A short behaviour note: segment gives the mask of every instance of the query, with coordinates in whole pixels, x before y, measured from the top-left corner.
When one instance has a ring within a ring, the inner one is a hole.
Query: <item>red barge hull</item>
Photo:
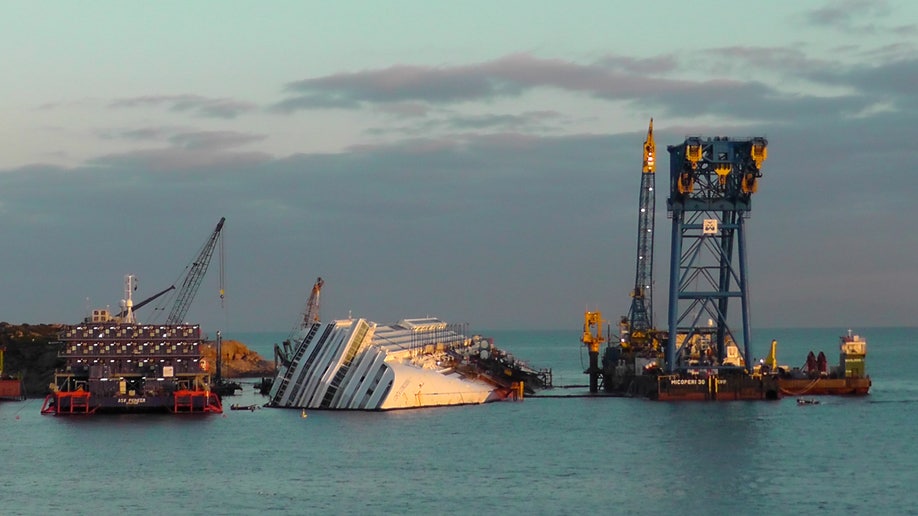
[[[788,396],[821,395],[862,396],[869,394],[869,390],[872,385],[870,378],[846,378],[836,379],[828,378],[804,379],[778,378],[778,384],[782,394]]]
[[[681,376],[659,376],[657,390],[655,399],[662,401],[727,401],[750,400],[777,400],[780,396],[778,384],[771,378],[766,376],[729,375],[723,376],[712,375],[707,377]]]
[[[94,396],[88,391],[74,391],[51,393],[45,399],[40,413],[47,415],[73,415],[103,413],[154,413],[193,414],[218,414],[223,412],[221,399],[216,393],[204,390],[175,391],[172,395],[162,396],[132,397],[113,397]]]

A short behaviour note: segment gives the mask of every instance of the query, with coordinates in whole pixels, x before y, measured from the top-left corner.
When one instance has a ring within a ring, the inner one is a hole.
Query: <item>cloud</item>
[[[88,165],[95,165],[119,168],[136,167],[143,170],[177,171],[235,164],[255,164],[271,160],[271,156],[267,153],[255,151],[249,152],[212,152],[213,149],[177,148],[139,150],[103,155],[89,160]]]
[[[822,116],[838,112],[852,116],[870,109],[876,103],[868,90],[851,93],[818,94],[782,89],[782,77],[807,77],[817,82],[826,83],[819,77],[840,67],[839,63],[807,57],[802,51],[788,48],[724,47],[706,52],[727,65],[771,70],[777,74],[771,81],[737,79],[725,74],[700,79],[684,77],[688,70],[677,70],[673,57],[664,56],[639,60],[607,55],[595,63],[586,65],[559,59],[545,59],[526,54],[515,54],[475,64],[447,67],[413,66],[401,65],[375,70],[338,74],[288,83],[286,90],[295,95],[274,105],[275,111],[290,112],[305,108],[334,106],[352,109],[369,106],[456,106],[464,102],[489,101],[518,96],[538,88],[551,88],[610,102],[630,103],[663,116],[715,116],[762,121],[785,121],[789,115]],[[454,120],[453,127],[492,125],[505,128],[518,120],[481,115]],[[431,115],[432,111],[416,107],[412,115]],[[706,63],[711,69],[717,68],[716,63]],[[428,124],[448,125],[434,120]],[[414,130],[424,130],[424,126],[415,126]]]
[[[887,0],[837,0],[828,2],[824,6],[806,11],[804,15],[804,20],[811,25],[833,29],[850,34],[873,35],[891,33],[903,36],[912,35],[918,32],[918,24],[913,23],[898,25],[894,25],[888,21],[889,15],[893,12]]]
[[[815,71],[809,75],[811,79],[820,81],[826,84],[844,84],[874,97],[891,99],[900,102],[902,106],[908,106],[915,107],[915,85],[918,80],[918,59],[913,58],[907,59],[853,67],[846,67],[835,69],[826,69]]]
[[[257,106],[253,103],[225,98],[210,98],[197,95],[186,94],[184,95],[157,95],[133,97],[120,99],[110,102],[109,107],[117,108],[159,107],[164,106],[171,111],[180,112],[187,112],[199,117],[231,119],[243,114],[256,110]]]
[[[113,153],[96,157],[88,161],[88,165],[100,165],[110,167],[137,167],[141,169],[168,170],[194,169],[234,163],[242,163],[253,164],[267,161],[272,158],[267,153],[255,151],[243,152],[230,150],[247,144],[264,140],[264,135],[242,133],[231,131],[190,131],[178,132],[170,128],[143,128],[135,130],[125,130],[115,133],[121,137],[142,140],[166,141],[170,147],[154,149],[144,149]]]
[[[609,76],[610,72],[601,68],[583,66],[568,61],[537,58],[527,54],[515,54],[491,61],[469,65],[446,67],[399,65],[381,69],[338,74],[288,83],[284,90],[295,95],[274,105],[272,109],[282,112],[291,112],[301,109],[320,107],[338,107],[355,108],[370,103],[393,103],[416,102],[443,104],[516,96],[529,89],[541,86],[559,86],[582,89],[589,77]]]
[[[597,65],[611,69],[632,73],[657,75],[678,70],[678,60],[672,53],[648,58],[635,58],[627,56],[615,55],[609,55],[597,61]]]
[[[805,52],[797,48],[781,47],[732,46],[707,49],[704,54],[720,59],[710,67],[714,69],[722,68],[724,65],[734,67],[741,66],[750,69],[761,69],[777,71],[783,74],[789,74],[809,70],[814,68],[821,69],[837,65],[838,64],[826,59],[815,59],[807,56]]]
[[[0,288],[18,295],[0,306],[8,319],[32,321],[35,313],[56,321],[76,321],[88,295],[96,304],[120,297],[120,277],[129,272],[138,274],[149,294],[172,283],[221,216],[226,216],[228,302],[236,325],[248,329],[288,329],[295,321],[311,281],[320,274],[328,282],[323,294],[323,316],[334,319],[352,313],[382,321],[430,314],[483,327],[562,327],[575,325],[585,305],[614,314],[626,312],[633,270],[642,129],[621,134],[536,135],[510,131],[455,134],[352,147],[336,154],[302,154],[280,159],[205,145],[114,155],[79,168],[31,167],[0,172],[0,208],[12,216],[0,218],[0,233],[19,250],[0,257],[4,269],[42,272],[3,276]],[[749,128],[726,125],[671,127],[658,118],[654,127],[659,151],[691,134],[769,137],[769,153],[747,229],[756,325],[769,326],[908,323],[911,293],[918,287],[912,256],[918,247],[918,235],[909,227],[914,181],[911,175],[913,114],[884,112],[856,120],[839,117],[798,117],[793,124],[776,121]],[[665,216],[668,176],[665,166],[657,172],[657,300],[664,299],[670,221]],[[216,287],[204,284],[189,316],[213,329],[223,322],[214,314]],[[812,300],[834,298],[831,311],[806,305]],[[68,254],[45,253],[48,240]],[[869,281],[899,278],[878,288]],[[657,316],[666,311],[658,302]]]
[[[543,133],[561,130],[553,125],[570,119],[557,111],[549,110],[541,110],[514,114],[496,114],[466,115],[455,112],[440,112],[436,115],[431,114],[426,119],[404,126],[395,126],[391,124],[380,127],[368,129],[365,133],[378,136],[389,135],[410,136],[414,137],[427,136],[433,132],[441,133],[445,132],[450,133],[470,131],[491,131],[500,132],[513,131]]]
[[[100,138],[107,140],[149,141],[164,141],[176,133],[187,131],[187,128],[175,126],[157,126],[153,127],[145,127],[130,129],[125,128],[96,130],[96,133]]]
[[[399,103],[390,103],[377,106],[377,110],[381,112],[395,115],[401,117],[423,117],[431,112],[431,107],[428,105],[421,102],[403,102]]]
[[[170,138],[170,142],[179,147],[187,149],[207,150],[211,150],[231,148],[266,139],[265,135],[248,134],[231,131],[200,131],[198,132],[188,132],[174,135]]]

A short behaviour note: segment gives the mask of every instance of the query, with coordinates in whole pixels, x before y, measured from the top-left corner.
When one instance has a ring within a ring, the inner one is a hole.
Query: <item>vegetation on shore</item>
[[[4,349],[3,375],[22,378],[26,395],[30,397],[43,396],[48,390],[48,386],[53,379],[54,370],[64,365],[64,361],[58,358],[59,346],[58,335],[64,325],[58,324],[25,324],[15,325],[5,322],[0,322],[0,349]]]

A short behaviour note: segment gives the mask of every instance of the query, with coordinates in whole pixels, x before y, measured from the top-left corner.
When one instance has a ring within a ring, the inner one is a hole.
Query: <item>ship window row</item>
[[[102,343],[81,343],[71,344],[66,347],[63,354],[68,355],[106,354],[198,354],[198,347],[197,343],[185,344],[186,345],[171,343],[162,343],[147,343],[141,344],[133,343],[120,345],[114,345]]]
[[[172,360],[139,360],[103,359],[79,360],[69,361],[64,370],[70,373],[83,374],[89,373],[92,377],[109,376],[120,374],[147,373],[164,374],[164,368],[172,368],[169,377],[173,374],[204,374],[197,359],[193,360],[184,360],[180,359]]]
[[[173,361],[172,359],[140,359],[136,360],[137,363],[163,363],[167,365],[171,365],[174,363],[183,363],[183,358],[178,358]],[[90,363],[90,359],[76,359],[71,362],[78,363]],[[184,360],[184,361],[190,363],[198,363],[200,360],[196,358]],[[100,361],[105,362],[106,359],[92,359],[92,363],[99,363]],[[122,359],[110,359],[109,362],[121,362]],[[127,363],[135,362],[135,360],[128,358],[130,359],[123,359]]]
[[[200,332],[200,327],[196,326],[164,327],[148,326],[140,327],[124,327],[116,326],[110,327],[98,326],[96,327],[80,327],[68,329],[64,333],[64,338],[147,338],[151,337],[158,338],[194,338],[198,336]]]

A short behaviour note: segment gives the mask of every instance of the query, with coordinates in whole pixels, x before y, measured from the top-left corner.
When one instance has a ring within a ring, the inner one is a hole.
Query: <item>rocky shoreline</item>
[[[250,349],[241,342],[234,340],[223,340],[221,345],[222,353],[222,377],[227,378],[256,377],[274,376],[274,362],[265,359],[258,353]],[[203,355],[209,364],[216,364],[216,351],[214,342],[205,342],[202,347]]]

